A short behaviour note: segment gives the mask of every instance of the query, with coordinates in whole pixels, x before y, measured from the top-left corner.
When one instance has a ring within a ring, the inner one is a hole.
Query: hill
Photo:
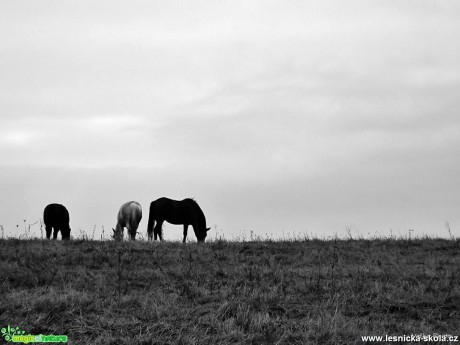
[[[167,242],[160,243],[75,240],[71,241],[9,240],[0,240],[0,327],[17,327],[29,334],[67,335],[71,344],[362,344],[362,336],[388,336],[448,334],[458,337],[460,313],[460,240],[434,239],[396,240],[392,239],[323,241],[317,240],[275,242],[269,241],[240,242],[216,241],[203,244]]]

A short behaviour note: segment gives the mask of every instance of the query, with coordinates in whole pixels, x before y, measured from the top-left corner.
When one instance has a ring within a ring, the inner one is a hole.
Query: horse
[[[116,228],[112,229],[114,233],[113,238],[117,241],[123,241],[123,236],[124,228],[126,227],[128,231],[128,234],[131,240],[135,240],[135,238],[139,224],[142,218],[142,209],[139,203],[135,201],[131,201],[122,205],[119,210],[117,217],[117,221]]]
[[[174,200],[164,197],[154,200],[150,205],[149,216],[147,229],[148,239],[152,241],[152,235],[154,236],[154,240],[157,240],[157,235],[162,242],[162,225],[164,221],[175,225],[179,225],[183,224],[183,243],[187,242],[186,241],[188,226],[192,225],[198,242],[204,242],[210,228],[206,228],[206,220],[203,212],[195,200],[188,198],[181,201]],[[156,220],[156,226],[153,225]]]
[[[63,205],[54,203],[46,206],[43,215],[43,219],[45,224],[46,232],[46,238],[50,239],[52,231],[54,229],[53,239],[57,239],[58,232],[61,231],[62,240],[66,240],[70,239],[70,232],[71,230],[69,224],[69,213],[67,209]]]

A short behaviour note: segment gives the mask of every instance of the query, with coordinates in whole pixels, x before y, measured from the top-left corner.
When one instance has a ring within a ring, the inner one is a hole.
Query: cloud
[[[2,129],[2,141],[8,145],[0,147],[0,151],[4,159],[2,164],[26,166],[54,166],[67,167],[71,166],[90,167],[147,165],[152,167],[156,164],[152,161],[143,161],[143,157],[148,147],[148,129],[153,129],[161,127],[160,123],[130,115],[107,115],[103,116],[92,116],[70,119],[65,117],[61,118],[52,117],[48,118],[40,117],[22,119],[18,122],[10,121],[6,122]]]
[[[14,147],[18,147],[25,146],[30,143],[34,139],[35,135],[35,133],[29,131],[25,131],[17,130],[18,131],[14,131],[5,133],[1,136],[1,140],[5,145]]]
[[[404,214],[433,214],[426,223],[459,205],[452,193],[458,183],[459,109],[460,48],[451,42],[457,41],[459,7],[453,0],[394,3],[359,1],[344,3],[337,1],[316,3],[295,1],[288,4],[277,1],[184,2],[113,1],[66,3],[45,2],[1,3],[0,15],[1,58],[5,66],[0,79],[0,149],[3,179],[17,188],[18,200],[25,200],[35,182],[25,173],[18,176],[18,170],[34,171],[40,184],[51,185],[55,175],[62,193],[67,189],[77,210],[86,198],[95,199],[116,189],[120,199],[131,197],[129,191],[147,200],[157,195],[198,196],[216,217],[214,221],[236,228],[251,226],[258,229],[269,226],[297,228],[314,224],[332,228],[350,219],[372,226],[373,217],[386,227],[386,217],[408,222]],[[39,194],[58,199],[59,194],[53,194],[37,187]],[[22,188],[18,178],[27,180],[27,188]],[[96,211],[86,211],[94,219]]]

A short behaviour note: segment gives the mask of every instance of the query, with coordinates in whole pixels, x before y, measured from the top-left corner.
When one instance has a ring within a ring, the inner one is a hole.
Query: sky
[[[150,201],[164,196],[176,199],[194,197],[205,213],[210,236],[231,239],[299,237],[439,236],[460,236],[460,3],[456,0],[412,0],[230,1],[50,0],[0,1],[0,223],[4,236],[24,237],[30,223],[29,236],[41,236],[39,222],[47,203],[63,203],[69,211],[72,236],[108,237],[120,206],[131,199],[140,202],[144,212],[138,233],[145,238]],[[179,241],[183,228],[164,223],[164,238]],[[190,229],[189,240],[197,240]]]

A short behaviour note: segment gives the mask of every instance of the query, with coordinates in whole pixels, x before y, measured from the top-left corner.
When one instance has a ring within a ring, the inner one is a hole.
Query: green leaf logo
[[[19,327],[11,327],[9,324],[6,328],[2,328],[1,331],[2,335],[6,341],[11,342],[13,337],[13,335],[24,335],[25,333],[25,331],[21,331]]]

